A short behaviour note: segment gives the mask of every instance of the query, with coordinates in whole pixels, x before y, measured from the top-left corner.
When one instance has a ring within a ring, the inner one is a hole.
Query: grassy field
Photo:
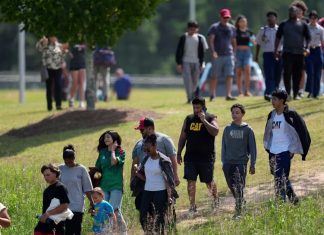
[[[0,90],[0,201],[7,205],[13,222],[11,228],[0,231],[6,235],[23,235],[31,234],[36,223],[35,215],[41,213],[42,193],[46,185],[40,172],[41,165],[51,162],[56,163],[62,163],[62,147],[69,143],[75,144],[77,151],[77,161],[86,166],[90,166],[94,164],[97,157],[96,146],[100,134],[107,129],[113,129],[119,132],[123,139],[123,146],[126,151],[125,182],[126,191],[123,202],[123,212],[130,230],[130,234],[141,234],[137,213],[129,189],[129,179],[132,148],[141,135],[133,129],[137,124],[136,120],[130,122],[84,129],[70,129],[52,134],[45,133],[37,136],[20,138],[6,135],[8,131],[14,128],[18,129],[40,121],[57,112],[46,112],[44,91],[27,91],[26,104],[22,105],[18,104],[18,92]],[[179,221],[178,234],[324,234],[323,224],[324,220],[324,194],[322,190],[304,199],[300,206],[296,207],[286,204],[276,203],[270,199],[263,202],[248,201],[247,215],[240,221],[232,221],[230,213],[203,213],[203,222],[191,221]],[[143,90],[135,89],[129,102],[113,100],[107,103],[98,103],[96,108],[133,108],[145,111],[149,110],[165,115],[161,118],[156,120],[156,129],[169,135],[177,143],[184,117],[192,111],[191,106],[186,104],[184,91],[175,89],[165,90]],[[300,113],[305,119],[312,137],[312,145],[307,161],[302,162],[300,155],[294,158],[291,174],[293,178],[299,175],[315,174],[324,170],[324,161],[322,157],[324,148],[324,98],[314,100],[306,98],[300,101],[294,101],[288,104]],[[270,103],[264,101],[262,97],[241,98],[239,102],[245,105],[247,112],[244,119],[253,127],[256,136],[258,151],[258,156],[255,176],[247,178],[247,187],[253,187],[272,181],[268,166],[267,155],[263,148],[262,139],[267,114],[272,108]],[[223,197],[227,190],[221,168],[220,157],[220,150],[222,131],[225,125],[231,121],[229,109],[234,102],[229,102],[220,97],[211,103],[207,103],[208,112],[212,113],[217,115],[221,130],[216,141],[217,161],[216,159],[215,177],[220,192]],[[189,204],[186,192],[186,183],[183,179],[178,189],[181,198],[177,203],[177,208],[183,210],[187,209]],[[205,185],[198,184],[197,191],[197,207],[206,207],[208,195]],[[86,214],[83,229],[85,234],[90,231],[91,217]],[[179,175],[183,177],[183,167],[179,167]]]

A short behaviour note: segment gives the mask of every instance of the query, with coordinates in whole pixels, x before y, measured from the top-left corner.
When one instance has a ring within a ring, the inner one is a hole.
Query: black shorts
[[[207,183],[209,183],[213,181],[214,165],[214,161],[210,161],[212,162],[184,162],[184,179],[194,181],[198,180],[197,179],[198,174],[199,176],[200,182]]]

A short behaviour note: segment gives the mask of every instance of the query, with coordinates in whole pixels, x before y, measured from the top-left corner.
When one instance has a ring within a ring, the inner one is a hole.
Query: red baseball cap
[[[231,18],[231,11],[228,9],[221,9],[219,13],[220,13],[221,17],[226,18]]]
[[[133,129],[139,130],[144,129],[144,123],[145,117],[142,117],[139,121],[139,125]]]
[[[148,127],[153,126],[154,128],[154,120],[151,118],[146,117],[142,117],[139,121],[139,125],[136,127],[134,128],[137,130],[142,130],[146,127]]]

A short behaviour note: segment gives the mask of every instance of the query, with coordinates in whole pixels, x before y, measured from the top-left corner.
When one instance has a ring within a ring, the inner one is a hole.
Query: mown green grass
[[[77,161],[86,166],[92,166],[97,158],[96,145],[100,134],[107,129],[115,129],[120,133],[123,139],[123,146],[126,151],[125,180],[125,193],[123,203],[123,212],[132,234],[141,234],[137,212],[134,207],[133,199],[130,195],[129,188],[129,179],[132,148],[141,135],[133,129],[137,121],[108,126],[101,126],[93,128],[70,130],[53,134],[44,134],[37,136],[25,138],[7,137],[5,133],[13,128],[20,128],[39,121],[56,112],[50,113],[46,111],[45,96],[44,91],[34,90],[27,92],[25,105],[18,104],[18,92],[0,90],[0,200],[8,206],[13,222],[12,227],[2,231],[2,234],[31,234],[36,223],[35,215],[41,212],[42,191],[46,186],[40,172],[41,165],[50,162],[61,163],[62,147],[68,143],[75,144],[77,151]],[[215,215],[205,214],[208,222],[200,226],[179,227],[179,233],[203,234],[318,234],[324,230],[309,230],[302,224],[306,223],[309,228],[319,229],[310,214],[318,215],[323,214],[323,196],[318,195],[305,201],[297,209],[288,205],[281,205],[273,210],[271,202],[259,205],[249,211],[242,221],[233,223],[229,214]],[[96,108],[134,108],[145,111],[149,110],[164,114],[162,118],[156,120],[156,129],[171,136],[176,146],[184,117],[192,111],[191,106],[186,104],[183,90],[172,89],[152,90],[137,89],[132,92],[131,100],[127,101],[113,101],[106,103],[98,103]],[[288,104],[303,115],[310,131],[312,139],[312,146],[306,162],[302,162],[299,156],[295,157],[291,173],[292,177],[303,174],[315,173],[323,168],[324,163],[322,156],[324,141],[322,133],[324,132],[324,109],[323,98],[316,100],[305,99]],[[253,128],[256,136],[258,151],[258,157],[255,177],[247,176],[247,186],[255,186],[272,180],[268,167],[267,155],[263,149],[262,139],[265,122],[268,113],[272,108],[270,103],[266,102],[260,96],[250,98],[243,98],[238,101],[246,106],[247,111],[245,119]],[[234,102],[227,102],[221,97],[212,103],[207,103],[208,111],[217,115],[221,130],[216,141],[217,160],[216,161],[215,176],[219,191],[224,194],[226,187],[220,164],[220,150],[222,131],[231,120],[229,109]],[[181,209],[188,209],[188,201],[186,193],[186,183],[183,179],[178,189],[180,197],[176,206]],[[198,184],[197,191],[197,207],[205,205],[208,194],[205,185]],[[86,215],[84,225],[84,232],[90,232],[91,217]],[[294,228],[290,226],[284,227],[282,220],[291,223]],[[183,177],[183,165],[179,169],[179,175]]]

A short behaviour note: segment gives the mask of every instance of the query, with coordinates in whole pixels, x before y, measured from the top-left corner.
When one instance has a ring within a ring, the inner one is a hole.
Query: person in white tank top
[[[155,234],[164,234],[164,226],[165,222],[164,219],[168,201],[167,184],[165,179],[163,175],[162,167],[161,158],[163,154],[157,151],[156,143],[157,135],[149,135],[144,141],[144,151],[147,153],[148,157],[144,165],[145,178],[146,178],[142,201],[140,213],[140,221],[143,229],[145,233],[150,234],[153,232]],[[148,219],[148,215],[154,218],[152,219]],[[171,161],[169,161],[170,167],[171,169]],[[153,222],[154,220],[153,224],[149,224]]]

